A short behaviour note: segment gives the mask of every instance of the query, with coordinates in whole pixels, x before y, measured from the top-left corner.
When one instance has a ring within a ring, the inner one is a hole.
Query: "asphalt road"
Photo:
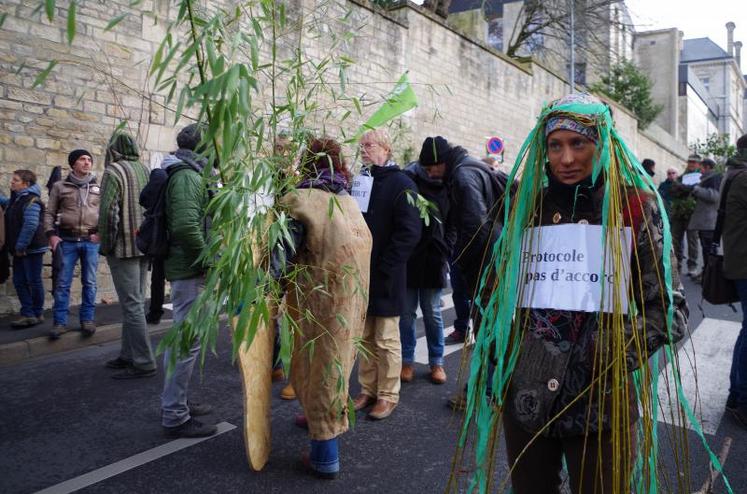
[[[216,355],[209,356],[202,374],[195,373],[190,398],[215,405],[215,412],[205,420],[237,426],[232,430],[158,458],[159,447],[171,447],[175,444],[162,436],[159,418],[159,396],[163,377],[129,381],[112,381],[102,363],[118,354],[118,343],[88,348],[0,370],[0,493],[32,493],[108,467],[109,477],[83,488],[81,492],[100,493],[253,492],[272,493],[420,493],[443,492],[452,467],[452,459],[461,418],[445,406],[446,399],[460,387],[456,382],[462,351],[454,352],[445,359],[449,382],[442,386],[432,385],[427,378],[427,365],[417,364],[415,382],[403,385],[401,403],[392,416],[381,422],[368,421],[360,414],[355,427],[341,438],[341,474],[337,481],[320,481],[308,475],[300,466],[300,454],[307,446],[306,432],[294,426],[293,417],[301,411],[297,402],[286,402],[277,398],[283,383],[274,384],[271,460],[263,472],[250,471],[245,456],[242,434],[241,389],[239,375],[230,358],[230,342],[224,330]],[[747,453],[747,432],[725,415],[707,438],[716,450],[727,436],[734,439],[725,469],[735,493],[747,493],[747,474],[743,466]],[[690,476],[692,493],[698,490],[707,475],[707,457],[694,433],[685,430],[690,446],[690,464],[677,467],[667,445],[671,428],[660,425],[662,460],[670,476]],[[687,283],[691,314],[691,328],[697,328],[702,318],[697,305],[701,297],[697,286]],[[707,318],[736,321],[742,316],[725,307],[705,306]],[[503,480],[506,470],[502,446],[496,461],[496,480]],[[700,376],[704,383],[709,379],[728,380],[728,367],[722,375]],[[134,461],[141,458],[144,464],[128,470],[121,460]],[[453,321],[453,308],[443,314],[447,325]],[[471,473],[466,469],[458,473],[464,484]],[[714,492],[726,492],[720,479]],[[354,373],[351,393],[359,391]],[[661,493],[674,491],[662,484]],[[723,408],[723,403],[708,403],[712,406]]]

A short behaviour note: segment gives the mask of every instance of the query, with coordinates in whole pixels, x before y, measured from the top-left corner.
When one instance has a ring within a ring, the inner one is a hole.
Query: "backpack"
[[[177,171],[187,168],[193,169],[198,173],[202,173],[199,169],[189,164],[185,163],[171,166],[167,170],[167,178],[163,180],[157,178],[152,174],[146,187],[153,200],[145,209],[143,221],[137,230],[135,239],[137,248],[148,257],[155,259],[165,259],[169,253],[169,237],[166,210],[166,192],[170,179]]]

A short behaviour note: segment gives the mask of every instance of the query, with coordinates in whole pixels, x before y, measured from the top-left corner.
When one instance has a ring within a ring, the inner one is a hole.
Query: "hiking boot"
[[[163,427],[164,435],[169,438],[189,438],[208,437],[217,434],[217,425],[205,424],[191,417],[187,422],[175,427]]]
[[[412,381],[414,377],[414,367],[409,364],[403,364],[400,375],[401,382],[408,383]]]
[[[368,415],[369,418],[375,420],[382,420],[390,416],[393,411],[396,407],[397,403],[392,402],[381,399],[378,399]]]
[[[84,321],[82,322],[81,323],[81,331],[84,337],[91,337],[96,331],[96,326],[94,322],[92,321]]]
[[[147,324],[156,325],[160,324],[161,319],[161,315],[159,314],[154,314],[148,313],[146,316],[146,320]]]
[[[372,396],[365,394],[361,393],[355,398],[354,403],[354,410],[359,411],[372,405],[376,402],[376,398]]]
[[[120,357],[114,358],[116,359],[108,360],[105,364],[105,368],[116,369],[126,369],[132,365],[132,360],[124,359]]]
[[[112,378],[119,380],[134,379],[152,377],[156,375],[156,369],[140,369],[133,366],[129,366],[122,372],[111,375]]]
[[[292,384],[288,384],[281,390],[280,394],[280,398],[284,400],[295,400],[296,398],[296,394]]]
[[[285,374],[283,369],[284,368],[281,367],[273,369],[271,378],[273,382],[277,382],[282,380],[285,378]]]
[[[23,329],[31,327],[37,325],[44,320],[40,321],[37,317],[29,316],[22,316],[15,320],[10,323],[10,326],[15,329]]]
[[[188,400],[187,404],[191,416],[201,416],[210,414],[213,412],[213,408],[210,404],[205,404]]]
[[[465,411],[467,404],[467,397],[465,391],[461,391],[448,399],[447,404],[453,411]]]
[[[464,343],[466,334],[464,331],[455,330],[444,339],[445,344],[449,345],[454,344],[459,344]]]
[[[64,325],[59,324],[55,324],[52,329],[49,333],[48,335],[50,340],[58,340],[61,336],[63,334],[69,332],[68,328]]]
[[[436,365],[431,367],[430,379],[433,384],[442,384],[446,383],[447,377],[444,368],[441,366]]]

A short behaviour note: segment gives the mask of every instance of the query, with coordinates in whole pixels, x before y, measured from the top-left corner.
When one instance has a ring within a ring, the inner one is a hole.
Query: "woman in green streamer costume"
[[[651,463],[635,463],[636,451],[646,459],[656,447],[654,427],[635,427],[641,406],[645,425],[650,423],[656,400],[649,383],[658,369],[651,369],[648,360],[662,345],[679,341],[686,326],[687,308],[676,270],[672,268],[671,240],[661,204],[652,182],[614,130],[608,106],[587,94],[571,94],[546,106],[522,149],[511,179],[523,168],[516,196],[506,198],[504,230],[493,250],[493,262],[484,270],[478,306],[482,320],[471,368],[468,403],[462,447],[471,423],[477,428],[476,447],[478,466],[471,489],[485,492],[492,483],[492,460],[497,442],[499,416],[503,419],[512,487],[517,494],[559,492],[564,458],[573,493],[628,493],[632,484],[656,476]],[[549,306],[530,304],[532,284],[525,282],[532,266],[522,263],[523,251],[535,252],[524,235],[529,228],[541,227],[548,232],[554,226],[569,224],[600,225],[605,261],[597,279],[608,279],[596,311],[569,310],[553,303],[562,295],[554,291]],[[632,246],[611,233],[629,228]],[[488,361],[497,367],[492,377],[488,371]],[[492,396],[485,397],[489,379],[492,385]],[[645,384],[634,385],[634,375]]]

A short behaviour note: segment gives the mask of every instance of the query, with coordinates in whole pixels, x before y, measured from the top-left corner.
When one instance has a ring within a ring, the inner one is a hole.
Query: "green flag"
[[[364,132],[381,126],[396,117],[416,107],[417,107],[417,98],[410,84],[406,71],[401,77],[392,91],[387,97],[384,103],[361,127],[355,136],[359,138]]]

